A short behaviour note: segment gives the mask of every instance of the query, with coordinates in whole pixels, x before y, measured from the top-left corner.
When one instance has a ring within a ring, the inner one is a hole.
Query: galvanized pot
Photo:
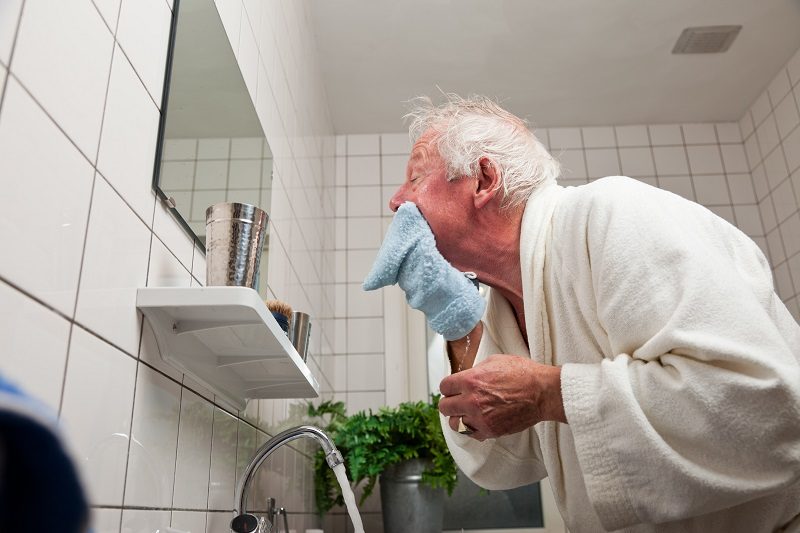
[[[443,526],[444,500],[444,489],[431,487],[421,483],[423,469],[430,465],[430,459],[412,459],[387,468],[380,476],[380,487],[384,529],[384,533],[441,533]]]

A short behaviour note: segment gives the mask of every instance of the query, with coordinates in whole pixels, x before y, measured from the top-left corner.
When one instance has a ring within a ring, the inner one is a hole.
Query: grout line
[[[127,477],[130,464],[130,459],[131,443],[133,440],[133,425],[135,420],[136,406],[136,401],[138,386],[138,380],[140,367],[142,362],[140,360],[136,367],[134,381],[134,390],[131,402],[131,419],[128,435],[128,440],[127,451],[125,457],[125,462],[123,480],[123,488],[120,508],[125,509],[135,509],[131,506],[125,506],[125,499],[127,491]],[[122,525],[122,516],[120,516],[120,529]]]
[[[5,95],[9,79],[13,73],[11,69],[14,58],[19,35],[19,31],[24,13],[25,5],[25,0],[22,0],[16,26],[14,30],[14,35],[11,50],[9,56],[8,63],[6,66],[7,74],[0,90],[0,113],[2,112]]]
[[[178,416],[175,449],[175,454],[172,485],[171,509],[174,509],[175,489],[177,474],[178,459],[179,451],[181,428],[181,421],[183,413],[183,393],[185,388],[181,382],[180,389],[178,407]]]

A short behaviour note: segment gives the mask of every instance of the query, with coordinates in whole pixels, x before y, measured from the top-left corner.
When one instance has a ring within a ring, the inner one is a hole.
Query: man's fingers
[[[464,376],[469,370],[467,370],[446,377],[440,382],[439,389],[443,396],[454,396],[460,394],[464,391],[466,383]]]
[[[452,417],[465,414],[464,407],[459,396],[452,396],[450,397],[442,397],[439,402],[439,410],[442,415]]]

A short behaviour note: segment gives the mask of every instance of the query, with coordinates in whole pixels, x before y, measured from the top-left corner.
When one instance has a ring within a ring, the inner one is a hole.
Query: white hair
[[[465,98],[451,93],[444,95],[447,101],[437,106],[427,97],[418,97],[410,101],[410,112],[403,118],[410,119],[409,134],[413,145],[426,132],[434,132],[433,142],[445,162],[448,180],[477,176],[480,171],[480,158],[488,158],[499,172],[502,192],[501,207],[510,209],[525,204],[534,191],[542,185],[555,182],[560,173],[560,163],[552,157],[523,120],[500,107],[497,103],[487,97],[475,95]]]

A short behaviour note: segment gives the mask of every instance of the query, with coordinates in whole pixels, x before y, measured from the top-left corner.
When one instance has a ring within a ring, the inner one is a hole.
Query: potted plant
[[[405,531],[425,532],[441,531],[442,525],[444,490],[451,494],[457,479],[457,469],[444,440],[438,414],[438,395],[434,395],[431,402],[405,402],[394,408],[382,408],[376,413],[362,411],[347,417],[344,403],[326,401],[316,406],[308,404],[308,416],[319,419],[320,425],[333,440],[344,458],[348,476],[354,489],[363,482],[363,492],[359,503],[363,503],[372,492],[379,477],[381,481],[381,496],[385,533]],[[319,513],[325,513],[335,505],[344,505],[339,484],[320,451],[315,458],[315,496]]]

